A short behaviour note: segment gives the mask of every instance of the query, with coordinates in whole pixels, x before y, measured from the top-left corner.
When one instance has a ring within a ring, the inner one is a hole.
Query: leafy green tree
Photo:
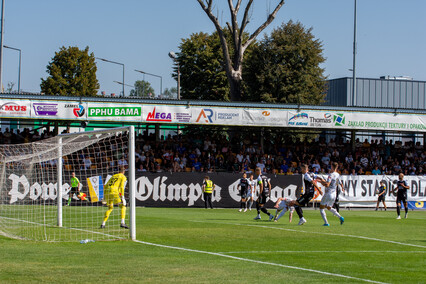
[[[149,82],[142,80],[137,80],[136,82],[135,80],[134,86],[135,88],[130,91],[130,96],[134,96],[146,98],[153,97],[155,97],[155,93],[154,90]]]
[[[180,74],[181,98],[190,99],[229,101],[229,87],[225,70],[223,64],[223,56],[221,50],[220,41],[216,32],[212,35],[200,32],[193,34],[187,39],[182,39],[180,46],[180,51],[177,55],[177,59],[180,69]]]
[[[256,46],[246,61],[244,77],[247,88],[248,100],[282,103],[311,104],[319,104],[324,101],[326,86],[326,78],[324,75],[324,69],[319,66],[324,62],[322,43],[312,35],[312,28],[306,29],[301,23],[289,21],[273,31],[270,36],[266,35],[262,41]]]
[[[167,88],[163,91],[162,98],[170,99],[177,98],[177,88],[175,87],[170,87],[172,88]]]
[[[93,53],[89,53],[89,47],[87,47],[83,50],[81,50],[77,47],[65,47],[63,46],[54,56],[47,66],[47,73],[50,75],[45,79],[41,78],[41,91],[46,94],[68,96],[96,96],[99,88],[99,84],[96,75],[97,67],[95,63],[95,58]]]

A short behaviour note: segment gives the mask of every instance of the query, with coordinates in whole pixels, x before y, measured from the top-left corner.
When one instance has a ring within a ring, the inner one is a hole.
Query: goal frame
[[[128,176],[129,198],[129,238],[134,241],[136,238],[136,215],[135,192],[135,139],[134,126],[130,126],[126,127],[110,128],[111,131],[119,131],[126,130],[129,132],[128,141]],[[58,135],[58,153],[57,164],[58,168],[57,175],[57,226],[62,228],[63,224],[62,220],[63,214],[62,209],[62,189],[63,185],[62,180],[63,174],[62,151],[62,137],[72,136],[79,135],[76,133],[67,133]],[[90,131],[84,132],[85,135],[96,134],[104,132],[109,130],[96,130],[94,131]]]

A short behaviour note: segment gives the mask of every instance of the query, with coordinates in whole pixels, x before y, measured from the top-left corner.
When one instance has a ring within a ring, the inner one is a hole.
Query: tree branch
[[[227,74],[232,74],[233,69],[229,53],[229,49],[226,40],[224,33],[219,23],[217,18],[213,15],[211,9],[213,0],[207,0],[208,7],[204,4],[203,0],[197,0],[200,5],[209,18],[213,23],[214,24],[219,36],[223,50],[223,52],[225,63],[225,67],[227,70]]]
[[[277,5],[273,12],[269,15],[266,21],[260,26],[258,28],[249,38],[243,45],[243,50],[245,50],[258,35],[275,19],[276,15],[280,9],[284,4],[285,0],[281,0]]]
[[[241,24],[241,28],[239,36],[241,38],[245,28],[249,21],[248,18],[248,14],[250,10],[251,6],[253,2],[253,0],[250,0],[247,5],[244,14],[243,19]]]

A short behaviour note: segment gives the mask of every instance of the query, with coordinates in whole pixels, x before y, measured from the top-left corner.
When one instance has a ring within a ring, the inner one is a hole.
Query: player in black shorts
[[[338,213],[339,212],[340,206],[340,201],[339,196],[341,192],[345,192],[344,187],[342,182],[340,182],[336,189],[336,197],[335,201],[333,205],[333,209],[334,207]]]
[[[309,172],[309,169],[307,164],[303,164],[301,168],[301,171],[303,175],[303,182],[304,192],[295,202],[294,207],[295,205],[295,210],[298,215],[300,219],[298,225],[302,225],[307,222],[303,215],[303,211],[301,207],[304,206],[309,203],[310,200],[314,197],[315,193],[315,191],[318,191],[321,195],[323,194],[316,184],[317,176],[313,173]]]
[[[397,219],[401,219],[400,215],[401,203],[401,201],[404,205],[405,213],[405,217],[406,219],[408,214],[407,197],[407,189],[409,189],[408,183],[404,179],[404,175],[405,174],[401,173],[399,175],[399,179],[396,184],[397,190],[397,201],[396,199],[397,207],[397,215],[398,215]]]
[[[239,183],[237,187],[240,191],[241,199],[239,212],[240,212],[243,210],[243,206],[244,208],[244,212],[248,211],[247,210],[247,200],[250,187],[250,183],[248,179],[247,180],[247,175],[246,173],[243,174],[243,178],[241,178]]]
[[[261,219],[260,212],[261,211],[268,215],[269,217],[269,221],[271,221],[274,217],[265,207],[265,205],[268,199],[270,194],[271,186],[270,179],[264,175],[261,174],[261,172],[260,168],[256,168],[256,172],[258,175],[257,182],[259,186],[259,195],[258,199],[256,203],[256,207],[258,215],[254,218],[256,220]]]
[[[385,203],[386,189],[385,181],[383,180],[380,181],[380,186],[378,190],[378,198],[376,208],[375,210],[377,211],[379,207],[381,201],[383,203],[385,211],[387,210],[387,207]]]

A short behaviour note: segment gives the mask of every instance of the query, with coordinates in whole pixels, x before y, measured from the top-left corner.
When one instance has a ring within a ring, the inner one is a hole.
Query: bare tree
[[[213,0],[197,0],[200,5],[209,18],[213,23],[219,35],[225,62],[225,68],[229,83],[231,93],[230,95],[231,101],[241,101],[241,92],[242,70],[244,53],[247,48],[255,39],[275,18],[277,13],[284,4],[284,0],[280,0],[273,12],[268,15],[264,23],[257,28],[247,39],[243,38],[244,31],[250,19],[249,13],[254,0],[248,0],[248,1],[244,10],[244,14],[240,25],[238,22],[237,17],[241,6],[242,0],[238,0],[234,7],[234,0],[228,0],[228,4],[231,15],[231,23],[227,22],[226,24],[233,38],[233,44],[234,44],[232,61],[230,54],[230,49],[228,46],[223,29],[220,25],[217,17],[213,15],[212,10]]]

